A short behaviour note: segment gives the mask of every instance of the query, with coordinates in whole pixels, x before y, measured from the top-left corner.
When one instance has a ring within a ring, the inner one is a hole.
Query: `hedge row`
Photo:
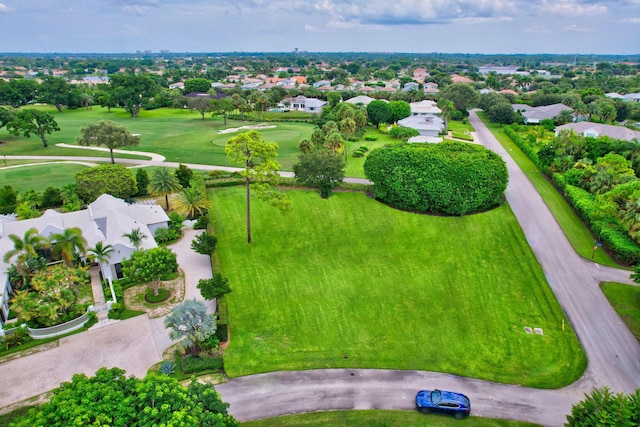
[[[640,263],[640,247],[628,234],[628,232],[615,216],[604,212],[600,208],[594,195],[581,188],[567,184],[563,175],[556,173],[552,175],[555,183],[565,194],[576,211],[590,226],[597,239],[606,245],[615,255],[622,262],[629,265]]]
[[[542,165],[538,156],[537,150],[528,143],[518,132],[514,130],[512,126],[506,126],[503,128],[505,133],[529,158],[539,169],[543,170],[547,169]]]

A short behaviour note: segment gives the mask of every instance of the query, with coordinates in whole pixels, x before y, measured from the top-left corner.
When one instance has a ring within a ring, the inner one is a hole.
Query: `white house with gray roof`
[[[8,304],[12,290],[8,275],[9,263],[3,262],[4,254],[15,247],[8,236],[12,234],[22,238],[27,230],[34,228],[41,235],[48,238],[55,233],[60,233],[69,228],[79,228],[87,242],[87,247],[92,247],[100,241],[112,245],[113,249],[107,264],[101,266],[104,278],[110,282],[115,278],[122,278],[121,264],[123,260],[129,258],[135,249],[131,242],[124,235],[137,228],[147,237],[140,243],[140,249],[149,249],[157,247],[154,235],[159,228],[168,227],[169,218],[160,205],[152,204],[128,204],[123,200],[104,193],[84,210],[66,213],[48,210],[39,218],[18,220],[10,216],[0,216],[0,325],[5,324],[9,311]]]
[[[516,112],[521,112],[525,124],[538,124],[545,119],[552,119],[558,116],[563,110],[573,111],[570,107],[560,103],[543,106],[533,107],[523,104],[513,104],[512,107]]]
[[[592,137],[607,136],[611,138],[622,140],[631,141],[635,140],[640,142],[640,132],[632,130],[622,126],[618,126],[582,121],[584,122],[570,123],[556,127],[555,131],[557,136],[562,130],[572,130],[577,133],[587,137]]]
[[[398,121],[398,125],[403,127],[412,128],[419,132],[420,136],[437,138],[444,128],[444,122],[440,117],[430,114],[425,115],[413,115]]]

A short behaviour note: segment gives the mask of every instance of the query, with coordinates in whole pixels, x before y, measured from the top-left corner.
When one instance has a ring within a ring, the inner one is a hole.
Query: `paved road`
[[[596,265],[576,255],[560,228],[541,198],[526,177],[473,112],[469,119],[476,130],[475,139],[504,157],[510,173],[510,180],[506,196],[560,303],[576,331],[589,359],[589,366],[583,378],[568,387],[558,390],[540,390],[500,384],[437,373],[412,371],[367,370],[326,370],[279,372],[236,378],[216,387],[225,401],[231,403],[230,411],[238,420],[243,421],[286,414],[333,409],[412,409],[416,389],[434,387],[462,390],[468,393],[473,403],[475,415],[523,420],[551,426],[562,425],[573,404],[594,387],[606,385],[616,391],[631,392],[640,386],[640,346],[615,313],[598,287],[599,281],[610,280],[628,282],[628,272]],[[126,163],[175,166],[179,164],[154,160],[136,160],[126,159]],[[188,164],[192,169],[209,170],[239,170],[236,168]],[[125,368],[138,356],[131,353],[131,360],[122,357],[121,366]],[[523,402],[505,409],[503,402]],[[81,158],[86,161],[106,161],[101,158]],[[350,182],[365,183],[363,179],[349,179]]]
[[[483,145],[501,155],[506,161],[510,177],[506,197],[526,236],[558,300],[575,330],[587,354],[589,365],[584,377],[573,386],[587,390],[598,386],[607,385],[614,390],[629,393],[640,387],[640,345],[621,321],[599,288],[599,281],[628,279],[627,272],[612,273],[611,269],[599,267],[577,255],[555,219],[529,180],[473,111],[468,119],[476,131],[476,136]]]

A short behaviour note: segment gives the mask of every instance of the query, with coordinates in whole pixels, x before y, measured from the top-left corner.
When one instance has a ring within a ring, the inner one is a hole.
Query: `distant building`
[[[570,123],[557,127],[555,131],[557,136],[562,130],[572,130],[579,134],[589,137],[607,136],[616,139],[630,141],[640,141],[640,132],[632,130],[622,126],[618,126],[582,121],[583,122]]]

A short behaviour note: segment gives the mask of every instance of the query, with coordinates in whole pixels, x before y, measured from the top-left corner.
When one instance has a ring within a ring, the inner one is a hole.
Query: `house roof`
[[[563,104],[558,103],[554,104],[545,106],[534,107],[533,106],[531,110],[523,112],[522,115],[529,120],[536,120],[551,119],[557,116],[561,111],[566,110],[572,111],[571,108]]]
[[[556,132],[569,129],[581,134],[594,134],[597,136],[604,135],[616,139],[630,141],[635,139],[640,141],[640,132],[632,130],[622,126],[609,125],[583,121],[584,122],[570,123],[556,127]]]
[[[415,115],[402,119],[398,121],[398,125],[405,127],[412,128],[418,130],[431,130],[440,132],[444,128],[444,124],[443,120],[439,117],[431,114],[425,115]]]
[[[410,104],[412,114],[439,114],[442,112],[437,106],[435,101],[427,100],[423,100],[423,101],[411,103]]]
[[[345,102],[353,104],[362,104],[366,106],[367,105],[371,102],[375,100],[376,99],[365,95],[361,95],[354,97],[344,101]]]

